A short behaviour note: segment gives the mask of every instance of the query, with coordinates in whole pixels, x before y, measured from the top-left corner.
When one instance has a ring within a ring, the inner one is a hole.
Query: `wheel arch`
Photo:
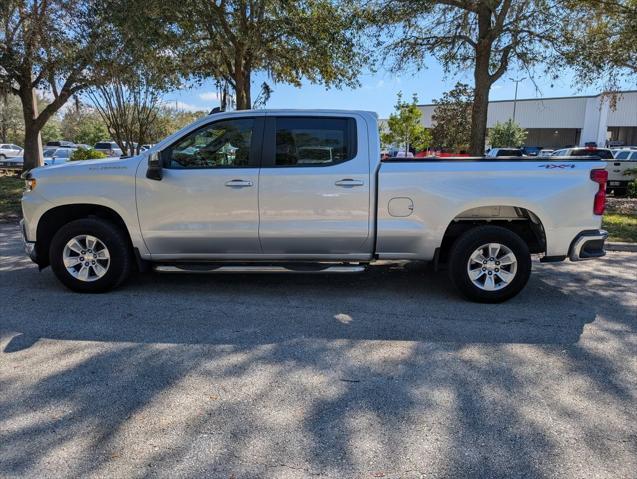
[[[58,206],[52,208],[43,213],[38,222],[36,232],[37,256],[37,263],[42,269],[50,264],[49,253],[49,248],[53,237],[60,228],[66,224],[74,220],[93,217],[102,219],[111,222],[120,228],[125,234],[132,250],[133,244],[130,232],[124,220],[120,214],[113,209],[106,206],[86,203],[81,203],[77,204],[70,204]]]
[[[481,225],[491,225],[503,227],[515,233],[525,241],[531,253],[545,253],[547,241],[545,227],[539,215],[528,208],[505,204],[496,204],[468,208],[458,212],[446,227],[437,255],[438,261],[445,263],[448,259],[448,254],[455,240],[467,231]]]

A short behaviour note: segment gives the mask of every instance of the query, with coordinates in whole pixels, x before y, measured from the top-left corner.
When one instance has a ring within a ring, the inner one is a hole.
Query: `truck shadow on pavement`
[[[444,278],[429,272],[405,272],[382,267],[360,276],[141,276],[113,294],[92,296],[71,294],[58,285],[49,270],[40,274],[31,266],[21,263],[0,271],[0,290],[6,298],[0,328],[0,476],[106,477],[161,476],[203,477],[419,477],[423,474],[450,477],[521,477],[605,475],[628,478],[635,465],[635,391],[630,382],[631,365],[621,359],[635,356],[635,310],[625,295],[634,293],[634,280],[623,282],[602,267],[592,276],[570,274],[556,266],[539,265],[524,293],[502,305],[476,305],[459,299]],[[596,324],[596,339],[584,341],[584,328]]]

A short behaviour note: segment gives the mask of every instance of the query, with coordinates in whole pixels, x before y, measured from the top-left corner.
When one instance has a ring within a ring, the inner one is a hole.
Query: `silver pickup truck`
[[[371,112],[319,110],[258,110],[214,114],[197,121],[138,156],[126,159],[85,161],[34,169],[26,175],[27,188],[23,198],[23,231],[27,253],[42,268],[50,265],[61,283],[78,292],[103,292],[119,286],[134,269],[167,272],[358,272],[375,260],[423,260],[433,262],[436,269],[448,269],[453,284],[469,299],[486,302],[504,301],[518,293],[529,279],[532,253],[542,255],[541,261],[579,260],[603,256],[606,233],[600,229],[605,200],[606,163],[589,158],[391,159],[381,162],[377,117]]]

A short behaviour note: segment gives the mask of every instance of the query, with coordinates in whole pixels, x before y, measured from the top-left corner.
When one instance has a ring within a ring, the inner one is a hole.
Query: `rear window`
[[[97,149],[113,149],[114,147],[115,146],[111,143],[107,142],[99,142],[101,143],[96,143],[94,148]]]
[[[595,156],[601,159],[614,159],[611,151],[606,149],[591,149],[582,148],[578,149],[574,149],[570,151],[569,156]]]

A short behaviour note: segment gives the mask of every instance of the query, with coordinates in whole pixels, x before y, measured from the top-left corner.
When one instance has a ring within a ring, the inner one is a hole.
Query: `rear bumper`
[[[577,261],[602,257],[606,254],[604,247],[608,234],[605,230],[587,230],[579,233],[572,242],[569,251],[569,259],[572,261]]]

